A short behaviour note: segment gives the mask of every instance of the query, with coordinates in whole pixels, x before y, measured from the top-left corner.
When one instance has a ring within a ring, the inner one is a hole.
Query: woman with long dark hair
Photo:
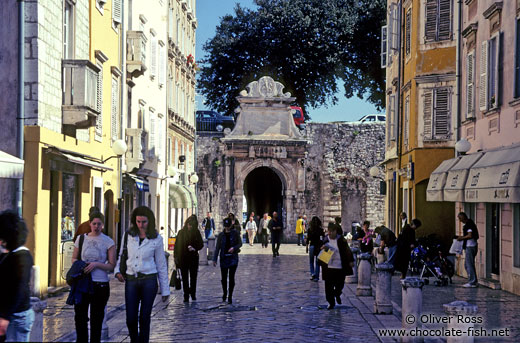
[[[162,238],[155,229],[155,217],[151,209],[145,206],[140,206],[133,210],[131,218],[131,228],[124,234],[117,265],[115,269],[116,277],[120,282],[125,282],[126,321],[130,336],[131,342],[149,342],[151,313],[154,301],[158,290],[157,279],[159,279],[162,301],[166,302],[170,294],[168,279],[168,273]],[[124,276],[120,269],[122,263],[127,266]],[[123,253],[126,245],[126,254]],[[126,256],[126,261],[122,261]]]
[[[320,251],[320,249],[323,243],[323,239],[325,234],[323,229],[321,220],[316,216],[311,219],[307,233],[307,243],[309,246],[308,252],[309,254],[309,262],[311,278],[312,281],[319,281],[320,268],[317,257]]]
[[[189,302],[189,298],[191,294],[192,300],[196,300],[196,287],[199,262],[199,256],[198,251],[204,247],[202,236],[198,229],[198,221],[196,216],[192,214],[185,222],[183,227],[179,232],[177,236],[174,251],[175,264],[180,268],[182,277],[184,296],[184,302]]]

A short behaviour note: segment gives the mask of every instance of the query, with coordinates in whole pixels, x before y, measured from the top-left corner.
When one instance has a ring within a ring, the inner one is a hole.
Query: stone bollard
[[[478,307],[476,305],[472,305],[464,301],[454,301],[450,303],[443,305],[445,313],[450,316],[450,320],[447,326],[448,330],[460,330],[466,333],[474,327],[474,324],[472,319],[478,311]],[[447,343],[474,343],[474,335],[464,335],[459,337],[455,336],[451,336],[447,337]]]
[[[32,268],[31,272],[30,283],[31,296],[39,298],[41,296],[40,291],[40,267],[36,265],[35,264]]]
[[[372,296],[371,279],[371,263],[372,255],[369,253],[360,253],[359,256],[360,262],[358,270],[358,285],[356,291],[357,296]]]
[[[216,240],[214,236],[212,236],[208,238],[208,251],[207,256],[208,260],[212,260],[213,259],[213,255],[215,251],[216,245]]]
[[[47,306],[47,301],[41,301],[39,298],[33,297],[30,298],[32,310],[34,311],[35,317],[31,331],[29,342],[43,342],[43,312]]]
[[[376,281],[376,291],[374,307],[374,312],[380,314],[391,314],[393,309],[391,298],[391,285],[393,265],[388,263],[382,263],[376,265],[377,278]]]
[[[208,251],[207,253],[208,247],[208,241],[207,239],[203,239],[203,247],[199,252],[199,264],[202,265],[208,265]]]
[[[424,280],[414,277],[408,277],[402,280],[401,279],[402,291],[402,323],[403,329],[408,330],[422,327],[420,320],[422,309],[422,288],[424,285]],[[422,342],[424,341],[423,337],[405,336],[401,338],[401,342]]]
[[[358,282],[358,263],[357,265],[358,258],[359,248],[352,246],[351,249],[354,259],[353,274],[351,275],[346,277],[346,283],[351,284],[357,284]]]

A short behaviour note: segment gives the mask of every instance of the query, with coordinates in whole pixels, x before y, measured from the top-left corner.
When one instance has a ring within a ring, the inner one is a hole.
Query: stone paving
[[[237,283],[233,297],[234,303],[230,305],[221,302],[220,269],[210,265],[200,265],[197,300],[187,304],[183,303],[182,291],[173,291],[168,303],[162,303],[157,296],[153,313],[150,341],[155,342],[249,342],[253,341],[264,342],[397,342],[398,338],[380,337],[377,329],[388,328],[401,329],[401,289],[397,275],[393,280],[392,298],[394,305],[394,315],[373,315],[374,297],[359,297],[355,295],[356,285],[346,285],[342,296],[343,304],[332,310],[326,309],[323,281],[313,282],[309,280],[308,259],[305,248],[294,245],[282,245],[279,258],[272,258],[271,249],[262,249],[258,243],[254,247],[244,244],[236,277]],[[455,277],[454,284],[446,287],[424,286],[423,313],[443,315],[442,304],[456,300],[466,300],[479,306],[479,312],[485,319],[484,328],[512,328],[512,336],[506,339],[475,339],[480,342],[520,342],[520,297],[509,293],[485,288],[467,289],[460,287],[466,280]],[[58,297],[48,298],[49,306],[45,313],[44,341],[71,341],[75,338],[72,306],[65,305],[66,293]],[[129,342],[125,319],[122,284],[116,281],[111,283],[112,290],[108,308],[109,342]],[[444,340],[431,338],[425,342],[439,342]],[[428,328],[438,328],[440,325],[427,325]]]

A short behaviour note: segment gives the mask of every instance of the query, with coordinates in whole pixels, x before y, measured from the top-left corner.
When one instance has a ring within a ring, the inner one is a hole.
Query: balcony
[[[126,128],[127,143],[128,149],[126,153],[126,163],[129,171],[135,168],[139,169],[141,164],[145,161],[146,151],[146,132],[142,129],[130,128]]]
[[[141,31],[127,31],[127,70],[128,74],[132,77],[138,77],[144,74],[147,69],[146,66],[146,44],[147,40],[145,34]]]
[[[95,125],[96,119],[100,112],[100,102],[98,98],[98,77],[100,70],[98,67],[88,60],[62,60],[62,69],[63,73],[62,77],[63,83],[62,87],[63,97],[62,109],[63,125],[80,129],[84,129]]]

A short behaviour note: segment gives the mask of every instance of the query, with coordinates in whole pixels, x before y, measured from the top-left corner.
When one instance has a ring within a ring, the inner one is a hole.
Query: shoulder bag
[[[123,244],[123,250],[120,259],[120,272],[125,279],[126,277],[127,266],[128,252],[127,246],[128,236],[128,232],[125,232]]]

